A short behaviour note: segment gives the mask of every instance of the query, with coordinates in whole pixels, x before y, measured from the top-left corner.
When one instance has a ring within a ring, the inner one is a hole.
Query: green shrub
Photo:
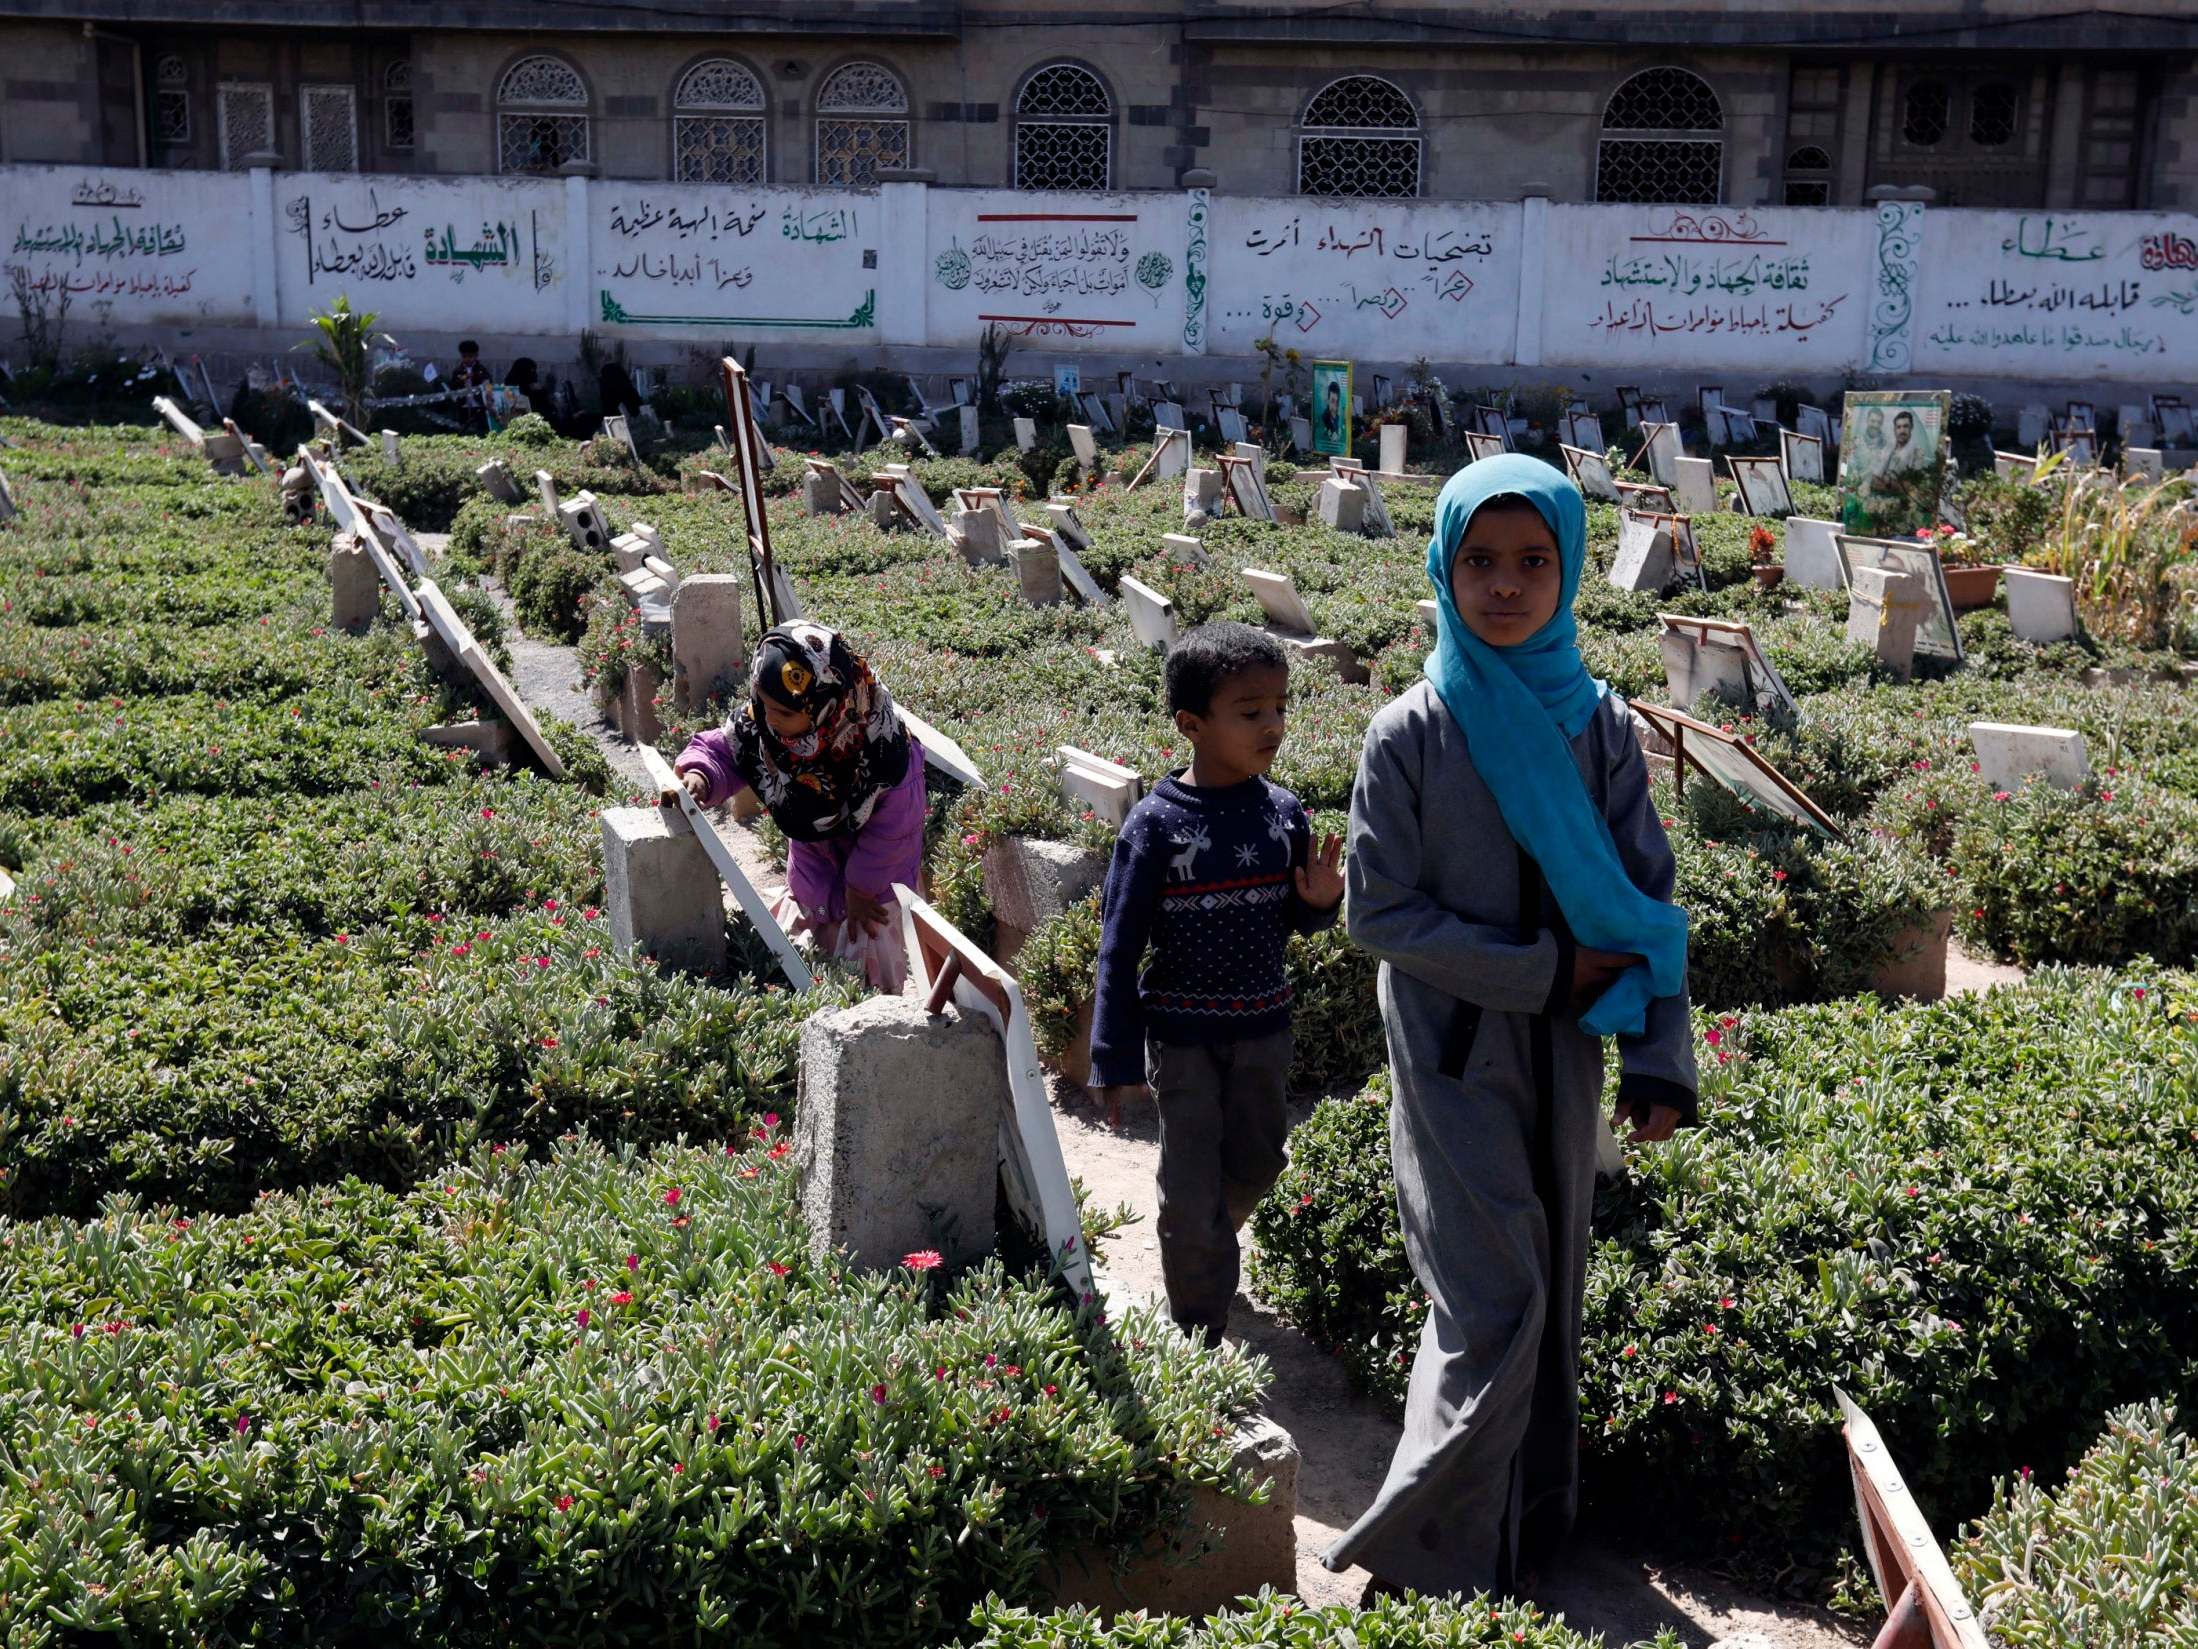
[[[527,449],[540,449],[558,445],[560,438],[552,425],[539,414],[529,412],[512,419],[502,431],[502,438],[508,446]]]
[[[2198,997],[2188,976],[2049,974],[1987,996],[1892,1010],[1866,1000],[1703,1021],[1702,1127],[1631,1154],[1632,1178],[1600,1200],[1587,1282],[1580,1397],[1588,1490],[1607,1502],[1658,1509],[1667,1527],[1737,1562],[1821,1579],[1852,1515],[1829,1388],[1843,1385],[1897,1443],[1904,1475],[1941,1527],[1984,1508],[1994,1467],[2012,1458],[2054,1473],[2103,1408],[2154,1393],[2186,1400],[2198,1365],[2198,1250],[2188,1240],[2198,1209]],[[1257,1287],[1385,1399],[1400,1400],[1420,1319],[1417,1291],[1401,1257],[1378,1102],[1330,1101],[1292,1136],[1290,1167],[1255,1217]],[[1348,1288],[1328,1284],[1344,1263],[1355,1267]]]
[[[1307,1605],[1288,1595],[1267,1589],[1204,1621],[1173,1615],[1120,1614],[1109,1623],[1080,1608],[1047,1614],[988,1599],[973,1615],[974,1649],[1269,1649],[1325,1649],[1333,1644],[1378,1649],[1600,1649],[1601,1638],[1582,1635],[1533,1605],[1478,1594],[1471,1599],[1384,1598],[1362,1607]],[[1632,1649],[1679,1649],[1680,1640],[1666,1629],[1652,1642]]]
[[[1259,1396],[1261,1364],[1204,1354],[1145,1308],[1118,1322],[1061,1309],[1042,1278],[1009,1276],[996,1261],[949,1282],[912,1272],[857,1278],[810,1254],[787,1140],[766,1124],[746,1150],[558,1147],[540,1164],[483,1149],[406,1195],[347,1182],[226,1216],[188,1218],[118,1198],[86,1225],[56,1220],[12,1230],[0,1334],[12,1348],[0,1426],[10,1492],[0,1499],[0,1572],[18,1643],[57,1645],[113,1636],[146,1645],[393,1640],[432,1645],[939,1642],[988,1594],[1033,1598],[1048,1554],[1094,1539],[1136,1541],[1163,1524],[1183,1484],[1229,1487],[1227,1432]]]
[[[590,593],[609,580],[613,564],[600,554],[578,550],[568,544],[534,552],[522,558],[509,584],[514,610],[523,628],[533,636],[570,645],[580,640],[589,619]]]
[[[1992,1508],[1949,1553],[1957,1578],[1995,1643],[2007,1649],[2124,1649],[2198,1641],[2198,1450],[2170,1404],[2154,1401],[2110,1412],[2104,1432],[2060,1485],[2048,1490],[2029,1466],[1995,1485]]]
[[[548,1139],[585,1126],[628,1140],[727,1135],[767,1104],[790,1110],[800,1020],[842,999],[840,986],[799,998],[777,987],[665,977],[644,960],[613,955],[604,918],[548,900],[529,914],[476,926],[431,909],[362,933],[341,932],[325,940],[238,927],[201,941],[53,944],[14,958],[0,981],[0,1195],[12,1214],[89,1210],[117,1189],[203,1207],[242,1208],[262,1191],[359,1174],[380,1184],[405,1184],[476,1140]]]

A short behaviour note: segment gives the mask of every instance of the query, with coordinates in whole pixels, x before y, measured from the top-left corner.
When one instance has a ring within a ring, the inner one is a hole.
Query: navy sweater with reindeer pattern
[[[1268,1034],[1288,1027],[1292,994],[1285,961],[1289,934],[1316,930],[1334,921],[1338,909],[1313,909],[1296,893],[1294,872],[1309,856],[1311,828],[1295,795],[1259,776],[1225,788],[1194,788],[1170,774],[1130,813],[1120,832],[1106,881],[1091,1052],[1093,1086],[1128,1085],[1144,1081],[1146,1039],[1179,1044],[1207,1044]],[[1151,965],[1138,975],[1150,943]]]

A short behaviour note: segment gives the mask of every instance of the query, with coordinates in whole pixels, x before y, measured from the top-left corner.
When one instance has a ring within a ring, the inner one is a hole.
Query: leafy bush
[[[1268,1649],[1322,1649],[1333,1644],[1368,1649],[1599,1649],[1601,1639],[1580,1634],[1535,1606],[1478,1594],[1471,1599],[1384,1598],[1362,1607],[1312,1606],[1265,1588],[1259,1594],[1203,1622],[1180,1616],[1124,1613],[1109,1623],[1081,1609],[1046,1614],[987,1599],[972,1617],[973,1649]],[[1679,1649],[1679,1640],[1666,1629],[1650,1644],[1634,1645],[1632,1649]]]
[[[554,427],[539,414],[529,412],[516,417],[507,424],[502,432],[503,440],[510,446],[529,449],[541,449],[557,445],[560,439]]]
[[[1703,1021],[1703,1126],[1632,1155],[1633,1176],[1599,1206],[1586,1295],[1580,1405],[1591,1493],[1664,1510],[1673,1526],[1736,1561],[1820,1576],[1831,1558],[1826,1533],[1852,1527],[1829,1387],[1842,1384],[1899,1444],[1904,1474],[1931,1516],[1945,1527],[1986,1504],[1992,1467],[2013,1457],[2053,1472],[2103,1408],[2153,1393],[2186,1400],[2198,1362],[2198,1252],[2187,1239],[2198,1210],[2198,998],[2188,977],[2047,972],[2024,986],[1921,1008],[1883,1008],[1868,1000]],[[1257,1287],[1381,1396],[1400,1400],[1420,1319],[1417,1291],[1398,1245],[1379,1101],[1328,1101],[1291,1138],[1291,1166],[1255,1216]],[[1339,1263],[1354,1266],[1349,1287],[1329,1287]]]
[[[569,644],[577,642],[585,631],[589,616],[589,593],[608,580],[613,564],[600,554],[582,551],[567,544],[533,552],[521,559],[510,583],[515,613],[524,629],[533,636]]]
[[[933,1643],[990,1593],[1029,1599],[1048,1554],[1083,1541],[1146,1536],[1186,1482],[1230,1488],[1226,1433],[1259,1394],[1259,1363],[1203,1354],[1147,1309],[1116,1323],[1060,1309],[1042,1278],[1009,1276],[996,1261],[947,1283],[915,1273],[855,1278],[809,1252],[787,1140],[765,1124],[745,1151],[560,1145],[540,1164],[484,1148],[407,1195],[346,1183],[213,1218],[115,1200],[92,1222],[15,1227],[0,1332],[13,1347],[0,1426],[12,1491],[0,1501],[0,1573],[20,1643],[55,1645],[111,1635],[147,1645],[390,1639],[448,1646],[688,1641]]]
[[[711,983],[662,975],[644,959],[618,957],[593,906],[574,911],[551,899],[527,915],[473,927],[429,910],[377,929],[319,940],[237,927],[198,942],[53,945],[12,960],[0,991],[0,1147],[9,1171],[0,1193],[13,1214],[89,1210],[115,1189],[206,1207],[244,1207],[261,1191],[358,1174],[382,1184],[404,1184],[477,1139],[547,1139],[590,1124],[629,1141],[729,1133],[766,1104],[790,1110],[800,1020],[841,1000],[837,986],[820,998],[732,979]]]
[[[2161,1645],[2198,1641],[2198,1450],[2170,1404],[2154,1401],[2110,1412],[2105,1430],[2060,1486],[2047,1490],[2028,1466],[1996,1484],[1992,1508],[1949,1554],[1957,1577],[1995,1644],[2011,1649]]]

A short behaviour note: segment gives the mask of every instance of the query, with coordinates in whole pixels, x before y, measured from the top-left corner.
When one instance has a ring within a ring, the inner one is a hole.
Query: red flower
[[[662,1200],[666,1206],[675,1207],[679,1206],[682,1196],[680,1187],[675,1186],[668,1189],[663,1195]]]
[[[792,1446],[797,1451],[803,1450],[808,1440],[805,1434],[795,1433],[792,1439]]]
[[[1788,879],[1788,873],[1782,869],[1772,871],[1772,878],[1774,882],[1783,883]]]
[[[775,1277],[783,1277],[788,1274],[790,1268],[783,1264],[774,1260],[766,1262],[766,1269]]]
[[[706,1418],[706,1429],[713,1434],[719,1429],[720,1423],[718,1414],[712,1413]]]
[[[926,1249],[912,1252],[903,1256],[902,1265],[908,1268],[919,1271],[927,1271],[940,1268],[944,1263],[942,1255],[938,1251]]]
[[[574,1497],[569,1494],[559,1496],[555,1502],[556,1509],[560,1512],[568,1511],[574,1503]]]
[[[576,1314],[576,1322],[579,1327],[584,1330],[588,1327],[591,1319],[591,1312],[586,1308],[581,1308]]]
[[[1629,1344],[1621,1351],[1621,1358],[1633,1358],[1637,1353],[1637,1345]]]
[[[1675,1390],[1667,1390],[1663,1395],[1662,1401],[1666,1406],[1678,1404],[1679,1398]]]
[[[340,933],[334,936],[336,943],[340,945],[348,945],[348,933]]]
[[[559,1044],[559,1039],[554,1035],[544,1035],[540,1040],[542,1047],[549,1049],[555,1049]]]
[[[685,1468],[684,1463],[674,1462],[671,1468],[672,1475],[680,1475],[684,1474]]]
[[[236,1417],[234,1428],[237,1435],[242,1436],[248,1433],[253,1423],[251,1416],[247,1413],[241,1413]]]
[[[873,1402],[882,1405],[887,1399],[887,1387],[882,1383],[877,1383],[872,1386],[870,1394]]]
[[[1727,1310],[1733,1309],[1735,1304],[1733,1297],[1726,1296],[1720,1298],[1719,1304],[1720,1309]]]
[[[1722,1042],[1722,1031],[1713,1027],[1704,1032],[1704,1041],[1714,1047]]]
[[[493,808],[484,806],[480,811],[481,817],[485,820],[493,819],[494,815]]]
[[[640,1263],[640,1258],[637,1254],[629,1253],[625,1259],[625,1266],[630,1273],[637,1271]]]
[[[631,1304],[633,1296],[629,1291],[619,1291],[610,1296],[610,1303],[616,1306],[625,1306]]]

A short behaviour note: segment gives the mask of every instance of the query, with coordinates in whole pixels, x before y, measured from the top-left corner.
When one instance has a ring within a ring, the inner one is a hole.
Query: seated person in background
[[[537,363],[530,357],[520,357],[513,361],[505,376],[505,386],[521,391],[533,412],[546,418],[550,417],[554,409],[548,390],[540,376]]]

